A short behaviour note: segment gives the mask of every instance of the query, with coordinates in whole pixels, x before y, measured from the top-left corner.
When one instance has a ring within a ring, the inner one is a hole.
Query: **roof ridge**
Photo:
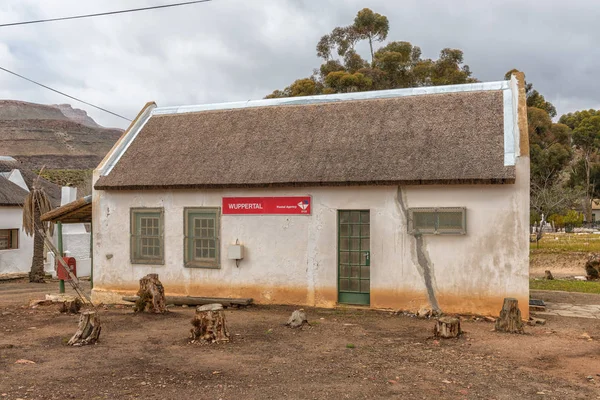
[[[200,104],[198,105],[187,105],[167,107],[158,107],[152,110],[152,115],[164,115],[189,113],[205,111],[224,110],[244,108],[289,105],[301,105],[318,104],[334,102],[380,99],[436,94],[472,92],[500,90],[505,90],[510,89],[510,81],[503,81],[483,82],[464,84],[420,87],[345,93],[327,94],[321,95],[267,99],[251,100],[232,102]]]

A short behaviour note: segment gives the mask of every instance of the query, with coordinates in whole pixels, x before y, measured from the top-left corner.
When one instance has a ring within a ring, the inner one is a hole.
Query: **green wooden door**
[[[339,210],[338,215],[338,303],[370,305],[370,210]]]

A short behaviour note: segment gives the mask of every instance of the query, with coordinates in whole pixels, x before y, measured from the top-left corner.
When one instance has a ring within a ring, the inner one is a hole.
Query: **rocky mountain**
[[[60,104],[52,106],[57,108],[69,119],[73,121],[92,128],[103,128],[95,122],[91,117],[89,117],[85,111],[80,109],[75,109],[69,104]]]
[[[69,104],[53,105],[44,105],[11,100],[0,100],[0,156],[11,156],[22,162],[30,169],[40,169],[43,165],[47,169],[94,169],[122,134],[122,130],[118,129],[103,128],[87,115],[85,111],[72,108]]]

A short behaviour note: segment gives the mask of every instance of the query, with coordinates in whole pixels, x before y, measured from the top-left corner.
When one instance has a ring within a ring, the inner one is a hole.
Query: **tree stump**
[[[191,336],[192,342],[194,342],[202,340],[210,343],[219,342],[225,342],[229,341],[229,333],[227,328],[224,310],[222,304],[209,304],[197,307],[195,317],[191,322],[193,326],[191,330]]]
[[[548,280],[552,280],[554,279],[552,274],[550,270],[546,270],[545,273],[545,279]]]
[[[77,331],[71,339],[69,340],[68,345],[73,346],[80,346],[94,344],[98,341],[101,330],[101,325],[99,320],[96,316],[96,311],[86,311],[81,314]]]
[[[158,274],[149,274],[140,279],[140,288],[137,294],[140,298],[136,301],[134,311],[137,312],[164,313],[167,311],[165,301],[164,288],[159,279]]]
[[[500,332],[515,333],[524,333],[523,323],[520,310],[518,306],[518,300],[513,298],[505,298],[499,318],[496,319],[495,330]]]
[[[79,313],[80,307],[81,309],[82,304],[81,300],[79,298],[75,298],[71,300],[70,299],[59,303],[59,311],[62,313],[76,314]]]
[[[290,327],[291,328],[296,328],[301,327],[305,324],[309,324],[305,313],[303,309],[298,309],[300,310],[295,310],[290,317],[285,325]]]
[[[587,280],[596,280],[600,278],[600,254],[596,253],[592,253],[588,255],[588,259],[585,265],[586,274]]]
[[[438,338],[455,338],[461,335],[462,331],[461,332],[460,321],[458,318],[450,317],[447,316],[438,318],[434,327],[434,336]]]

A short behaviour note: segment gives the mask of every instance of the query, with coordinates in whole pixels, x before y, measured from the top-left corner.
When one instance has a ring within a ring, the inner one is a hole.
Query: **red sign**
[[[252,215],[263,214],[290,214],[311,215],[311,196],[296,196],[294,197],[223,197],[222,202],[222,212],[224,215],[231,214],[248,214]]]

